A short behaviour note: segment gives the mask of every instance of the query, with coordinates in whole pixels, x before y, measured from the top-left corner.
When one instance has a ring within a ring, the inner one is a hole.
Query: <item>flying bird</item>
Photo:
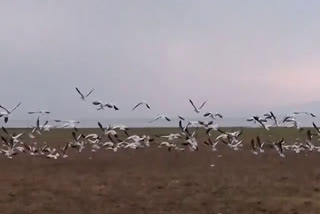
[[[5,109],[5,112],[0,112],[0,118],[3,117],[4,117],[4,122],[7,123],[9,119],[9,115],[13,113],[21,104],[21,102],[19,102],[15,107],[10,110],[9,110],[1,105],[0,104],[0,109],[1,107],[4,111]]]
[[[100,101],[94,101],[92,104],[96,106],[99,106],[98,110],[97,108],[98,111],[101,110],[105,109],[106,107],[109,108],[113,109],[117,111],[120,109],[115,105],[111,103],[104,103]]]
[[[149,104],[145,101],[142,101],[138,103],[138,104],[133,107],[132,111],[133,111],[137,108],[142,105],[144,105],[149,109],[151,109]]]
[[[271,111],[268,113],[264,114],[264,116],[265,118],[263,119],[268,120],[269,119],[274,121],[275,126],[277,126],[278,128],[279,125],[276,117],[272,111]]]
[[[258,116],[254,116],[252,117],[247,119],[248,123],[249,122],[259,123],[264,129],[269,130],[269,126],[264,124],[266,121],[267,123],[267,120],[259,117]]]
[[[310,112],[294,112],[295,115],[303,114],[313,117],[313,118],[317,116],[316,115]]]
[[[200,111],[204,106],[207,102],[208,101],[203,102],[201,106],[200,106],[198,109],[190,98],[189,101],[193,107],[195,112],[198,113],[200,113]]]
[[[206,113],[202,116],[207,117],[211,117],[212,119],[216,119],[217,117],[222,118],[224,117],[219,113],[216,113],[208,112]]]
[[[85,95],[76,87],[76,91],[78,92],[81,97],[82,100],[85,101],[85,99],[89,97],[89,95],[95,90],[93,89],[88,93]]]
[[[30,114],[40,114],[45,115],[46,114],[50,114],[51,112],[47,110],[41,110],[37,111],[31,111],[27,113]]]
[[[148,123],[152,123],[160,119],[161,119],[165,120],[169,122],[172,120],[165,115],[160,115],[158,116],[157,116],[151,121]]]

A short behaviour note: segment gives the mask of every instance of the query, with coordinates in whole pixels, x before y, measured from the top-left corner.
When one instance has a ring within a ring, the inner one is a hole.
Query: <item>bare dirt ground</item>
[[[33,157],[23,154],[16,156],[12,161],[1,155],[0,160],[0,213],[23,213],[27,214],[60,213],[167,213],[256,213],[304,213],[320,213],[320,157],[318,153],[307,153],[299,154],[287,153],[285,158],[281,158],[273,149],[266,149],[265,154],[256,156],[251,153],[249,147],[239,151],[233,151],[221,145],[215,153],[208,148],[202,146],[198,152],[169,152],[164,148],[151,147],[147,149],[111,151],[103,151],[95,153],[86,151],[82,153],[70,152],[70,157],[66,159],[51,160],[40,157]],[[52,145],[63,145],[71,135],[70,129],[47,134],[42,138]],[[130,132],[150,134],[169,134],[172,130],[167,129],[140,129]],[[272,133],[272,137],[284,136],[288,138],[296,138],[297,132],[279,129]],[[258,133],[265,136],[260,129],[246,130],[243,138],[247,141]],[[209,166],[214,163],[214,167]]]

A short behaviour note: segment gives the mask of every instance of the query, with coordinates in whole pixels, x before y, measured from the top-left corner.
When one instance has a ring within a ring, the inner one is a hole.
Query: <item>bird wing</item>
[[[28,112],[28,114],[35,114],[40,112],[32,111],[34,112]]]
[[[102,105],[102,102],[100,101],[95,101],[91,103],[94,105]]]
[[[154,120],[150,121],[150,123],[154,122],[160,119],[162,117],[160,116],[156,116],[158,117],[154,118]]]
[[[37,119],[36,126],[39,131],[40,131],[40,118],[38,117]]]
[[[94,90],[93,88],[85,97],[87,98]]]
[[[109,103],[108,103],[104,105],[109,108],[113,108],[115,106]]]
[[[49,121],[48,120],[41,126],[43,127],[47,125]]]
[[[320,132],[320,131],[316,124],[313,122],[313,126],[316,130],[319,134]]]
[[[251,146],[254,151],[255,149],[255,144],[254,139],[251,139]]]
[[[2,136],[1,137],[2,141],[8,146],[9,146],[7,139]]]
[[[287,121],[290,117],[291,116],[286,116],[285,118],[284,116],[283,123],[287,122]]]
[[[226,132],[221,130],[221,129],[218,128],[217,131],[223,134],[228,134]]]
[[[259,136],[257,136],[257,143],[260,149],[262,146],[261,141]]]
[[[316,115],[312,113],[309,114],[313,117],[316,117]]]
[[[207,117],[213,114],[210,112],[208,112],[206,113],[202,116]]]
[[[5,127],[2,126],[2,129],[8,136],[9,134]]]
[[[179,122],[179,128],[180,128],[182,132],[184,132],[184,128],[183,127],[181,119]]]
[[[76,91],[79,93],[82,98],[84,98],[84,96],[78,88],[76,86]]]
[[[215,116],[217,116],[221,118],[223,118],[222,114],[218,113],[216,113]]]
[[[196,111],[197,109],[197,107],[196,107],[191,99],[189,99],[189,101],[194,108]]]
[[[199,109],[203,109],[201,108],[204,107],[204,105],[208,102],[206,101],[204,102],[203,102],[201,106],[200,105]]]
[[[58,123],[65,122],[63,120],[53,120]]]
[[[19,134],[14,137],[17,138],[17,139],[21,137],[25,132],[23,132]]]
[[[100,122],[98,122],[98,124],[99,128],[103,131],[105,131],[105,130]]]
[[[139,106],[143,103],[141,102],[139,103],[133,107],[132,111],[133,111]],[[147,106],[148,108],[148,105]]]
[[[183,117],[178,115],[178,117],[179,119],[184,121],[186,119]]]
[[[11,113],[17,109],[21,104],[21,102],[20,102],[9,112]]]
[[[7,113],[10,113],[10,111],[6,108],[1,105],[0,104],[0,108],[4,109]]]

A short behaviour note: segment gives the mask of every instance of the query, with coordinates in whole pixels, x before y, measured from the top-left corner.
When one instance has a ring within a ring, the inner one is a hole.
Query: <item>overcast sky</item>
[[[239,112],[262,111],[279,107],[320,101],[320,30],[319,26],[320,14],[320,1],[314,0],[305,1],[297,0],[270,0],[266,1],[250,0],[239,1],[235,0],[206,1],[172,0],[151,1],[147,0],[82,1],[78,0],[70,1],[41,0],[35,1],[8,1],[0,1],[0,90],[1,104],[9,108],[22,100],[22,107],[16,111],[16,118],[24,118],[26,110],[47,109],[53,112],[55,116],[63,119],[107,117],[147,117],[162,113],[173,115],[193,115],[188,99],[192,98],[197,104],[209,100],[205,110],[216,111],[231,115]],[[120,109],[116,114],[112,111],[96,112],[90,102],[82,102],[75,90],[76,86],[85,92],[96,88],[90,99],[116,103]],[[153,109],[152,111],[139,110],[133,114],[130,110],[139,100],[147,100]]]

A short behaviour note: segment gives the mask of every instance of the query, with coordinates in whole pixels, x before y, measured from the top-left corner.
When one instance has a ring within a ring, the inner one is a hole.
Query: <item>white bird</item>
[[[320,135],[320,130],[317,125],[313,122],[313,126],[316,130],[318,135]]]
[[[179,115],[178,116],[179,120],[185,121],[186,120],[185,117],[183,117]]]
[[[208,141],[204,141],[204,145],[205,144],[211,147],[212,151],[217,151],[216,147],[219,141],[216,141],[214,144],[210,138],[208,138]]]
[[[13,113],[21,104],[21,102],[19,102],[15,107],[10,110],[9,110],[1,105],[0,104],[0,109],[1,107],[4,111],[5,109],[5,112],[0,112],[0,118],[3,117],[4,117],[4,122],[7,123],[9,119],[9,115]]]
[[[198,151],[198,143],[195,137],[190,137],[181,145],[185,145],[189,146],[190,151]]]
[[[170,135],[164,136],[159,136],[162,138],[166,138],[170,141],[180,138],[181,138],[181,135],[178,133],[171,133]]]
[[[199,125],[204,127],[207,128],[212,125],[213,125],[213,121],[198,121],[198,123]]]
[[[40,110],[36,111],[31,111],[27,113],[30,114],[40,114],[45,115],[46,114],[50,114],[51,112],[47,110]]]
[[[97,108],[98,111],[101,110],[105,109],[106,107],[111,108],[112,108],[117,111],[120,109],[115,105],[111,103],[104,103],[100,101],[94,101],[92,104],[96,106],[99,106],[98,110]]]
[[[294,127],[298,129],[299,127],[298,123],[295,118],[294,116],[286,116],[283,120],[282,122],[285,123],[290,123],[292,124],[288,127]]]
[[[78,92],[81,97],[81,98],[84,102],[85,100],[94,90],[93,88],[89,93],[88,93],[85,95],[82,93],[81,92],[76,86],[76,91]]]
[[[222,130],[218,128],[217,130],[221,133],[223,133],[217,137],[216,140],[218,140],[222,138],[222,139],[233,138],[237,139],[240,135],[242,135],[243,132],[239,130],[240,131],[230,132],[222,131]]]
[[[51,153],[47,155],[46,158],[53,159],[55,160],[59,158],[58,157],[61,155],[58,153]]]
[[[200,106],[198,109],[190,98],[189,101],[192,105],[194,107],[194,111],[197,113],[200,113],[200,111],[204,106],[207,102],[208,101],[203,102],[201,106]]]
[[[76,125],[77,124],[81,123],[79,122],[81,121],[69,120],[54,120],[55,122],[60,123],[65,123],[60,127],[63,128],[73,128],[77,130]]]
[[[40,117],[37,118],[36,127],[32,127],[33,129],[29,135],[30,138],[34,139],[36,137],[32,135],[36,132],[40,135],[41,135],[41,131],[50,131],[51,128],[53,128],[53,126],[48,124],[49,121],[47,120],[44,124],[40,125]]]
[[[2,126],[2,130],[13,140],[13,143],[17,143],[20,142],[19,138],[26,132],[23,132],[19,134],[13,134],[13,135],[8,132],[5,127]]]
[[[267,130],[269,130],[270,125],[266,125],[263,123],[268,121],[267,120],[259,117],[258,116],[254,116],[252,117],[247,119],[248,122],[251,122],[258,123],[264,128]]]
[[[172,148],[176,147],[176,144],[172,143],[171,143],[164,141],[163,143],[162,141],[158,147],[161,148],[162,146],[166,146],[169,152],[170,151],[171,151]]]
[[[316,115],[310,112],[294,112],[295,115],[303,114],[313,117],[313,118],[317,116]]]
[[[117,129],[122,131],[128,136],[129,136],[129,132],[128,134],[129,128],[127,126],[123,125],[115,125],[117,126],[113,126],[112,129]]]
[[[145,101],[142,101],[138,103],[138,104],[133,107],[132,111],[133,111],[137,108],[142,105],[144,105],[149,109],[151,109],[149,104]]]
[[[219,113],[216,113],[208,112],[206,113],[202,116],[207,117],[211,117],[212,119],[216,119],[217,117],[222,118],[224,117]]]
[[[152,123],[160,119],[163,119],[169,122],[172,120],[165,115],[159,115],[157,116],[151,121],[148,123]]]
[[[264,117],[265,121],[266,120],[270,119],[274,121],[274,124],[277,128],[279,125],[276,117],[272,111],[269,112],[264,114],[265,119]]]

